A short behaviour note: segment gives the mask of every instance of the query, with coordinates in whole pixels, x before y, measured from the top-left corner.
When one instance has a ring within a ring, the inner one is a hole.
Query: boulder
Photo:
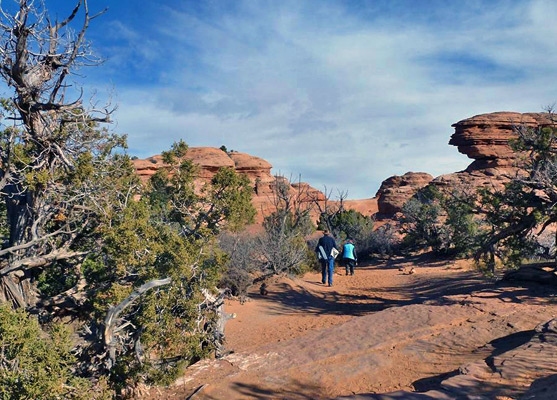
[[[421,172],[408,172],[401,176],[395,175],[390,177],[383,181],[376,195],[378,209],[378,213],[384,216],[392,216],[396,213],[401,211],[405,202],[415,195],[417,191],[426,186],[432,181],[433,177],[429,174]]]

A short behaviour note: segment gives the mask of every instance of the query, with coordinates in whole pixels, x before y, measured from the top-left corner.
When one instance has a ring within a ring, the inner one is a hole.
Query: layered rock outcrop
[[[398,212],[402,211],[403,204],[418,192],[418,190],[428,185],[433,180],[433,176],[429,174],[421,172],[408,172],[401,176],[395,175],[388,178],[382,182],[381,186],[376,194],[378,209],[378,214],[382,215],[391,216]]]
[[[548,113],[533,113],[495,112],[493,113],[477,115],[460,121],[454,124],[455,131],[448,143],[457,147],[459,152],[465,154],[470,158],[474,160],[464,171],[443,175],[436,178],[433,183],[441,186],[456,187],[479,187],[487,185],[493,186],[498,188],[503,186],[517,171],[516,165],[517,153],[513,151],[509,144],[509,140],[516,138],[516,128],[522,126],[535,129],[555,124]]]
[[[252,202],[257,211],[256,222],[261,222],[263,218],[275,209],[274,200],[275,185],[286,183],[294,196],[305,202],[310,202],[316,200],[324,200],[324,194],[306,183],[302,182],[290,185],[286,178],[273,176],[271,172],[272,165],[262,158],[239,152],[232,152],[228,153],[218,148],[208,147],[189,147],[184,158],[193,162],[198,167],[195,184],[198,188],[210,181],[220,168],[233,168],[240,174],[247,176],[253,186],[254,190]],[[144,159],[132,160],[139,176],[145,183],[159,169],[166,166],[160,154]]]
[[[513,166],[517,154],[509,147],[509,140],[516,137],[515,131],[518,126],[524,126],[532,128],[537,128],[554,124],[548,113],[535,113],[495,112],[493,113],[477,115],[460,121],[452,125],[455,129],[455,133],[451,137],[449,144],[458,147],[458,151],[475,160],[466,170],[473,170]]]
[[[430,184],[435,185],[446,190],[472,190],[484,186],[500,188],[512,177],[516,175],[518,168],[516,167],[517,153],[513,151],[509,144],[509,140],[516,138],[516,127],[523,126],[534,129],[556,124],[548,113],[533,113],[495,112],[486,114],[477,115],[460,121],[452,125],[456,129],[450,139],[449,144],[457,147],[459,152],[474,160],[465,170],[439,176],[434,179],[428,174],[409,172],[401,176],[393,176],[385,180],[382,184],[376,195],[379,217],[388,219],[401,210],[403,204],[409,199],[420,189]]]

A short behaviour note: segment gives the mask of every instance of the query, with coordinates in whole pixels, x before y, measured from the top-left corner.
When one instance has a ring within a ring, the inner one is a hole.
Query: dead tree
[[[319,223],[324,225],[323,228],[331,232],[334,237],[338,237],[340,233],[337,229],[334,222],[337,217],[345,211],[344,202],[349,194],[345,191],[338,190],[337,200],[335,201],[331,200],[333,190],[328,190],[326,186],[324,188],[324,196],[314,195],[312,197],[312,201],[317,210],[319,211],[320,219]]]
[[[11,301],[15,306],[26,307],[37,303],[37,294],[33,285],[34,271],[46,268],[54,263],[70,261],[77,265],[84,254],[76,245],[92,221],[96,200],[102,203],[99,183],[82,174],[86,156],[92,169],[95,161],[107,154],[118,141],[104,131],[97,129],[97,124],[109,122],[112,109],[83,104],[83,92],[68,82],[78,67],[98,64],[100,60],[93,55],[84,36],[91,21],[104,12],[91,15],[87,0],[79,0],[67,18],[60,21],[52,20],[44,9],[31,0],[19,0],[17,12],[13,15],[0,8],[0,74],[9,87],[13,88],[13,97],[2,102],[4,129],[0,138],[0,194],[5,206],[6,235],[0,255],[0,301]]]
[[[265,232],[260,238],[259,242],[260,252],[263,261],[262,268],[266,276],[270,276],[294,272],[307,260],[307,245],[304,238],[312,231],[310,215],[313,206],[308,190],[309,186],[299,183],[291,186],[290,181],[278,175],[275,180],[271,199],[274,211],[266,217],[263,224]]]

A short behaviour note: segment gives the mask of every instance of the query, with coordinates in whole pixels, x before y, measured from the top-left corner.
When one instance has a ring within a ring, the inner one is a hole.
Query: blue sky
[[[383,179],[412,170],[438,175],[464,169],[471,161],[448,144],[454,122],[477,114],[498,111],[535,112],[556,101],[557,63],[557,1],[522,1],[374,0],[365,1],[301,0],[214,0],[174,1],[90,0],[93,10],[109,6],[108,13],[93,22],[88,35],[95,50],[107,60],[100,68],[84,70],[86,88],[96,88],[101,96],[111,93],[119,108],[115,116],[114,131],[128,134],[129,153],[143,158],[167,150],[174,140],[183,139],[193,146],[221,146],[263,157],[274,165],[274,172],[297,175],[314,186],[348,190],[350,198],[372,197]],[[60,14],[68,0],[47,1],[47,5]]]

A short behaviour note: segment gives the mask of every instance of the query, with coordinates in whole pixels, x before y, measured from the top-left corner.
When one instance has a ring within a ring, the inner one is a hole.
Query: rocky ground
[[[492,283],[477,274],[467,262],[435,262],[417,259],[369,265],[358,269],[355,276],[337,275],[332,288],[320,285],[320,275],[311,273],[300,279],[280,280],[271,285],[268,296],[253,295],[252,300],[243,304],[230,300],[226,311],[238,314],[227,326],[228,347],[235,352],[220,360],[206,360],[192,366],[171,388],[151,391],[146,399],[185,399],[201,387],[193,399],[328,399],[338,397],[345,399],[481,399],[548,398],[548,387],[557,385],[555,361],[557,354],[557,330],[553,325],[534,329],[557,315],[555,294],[549,286]]]

